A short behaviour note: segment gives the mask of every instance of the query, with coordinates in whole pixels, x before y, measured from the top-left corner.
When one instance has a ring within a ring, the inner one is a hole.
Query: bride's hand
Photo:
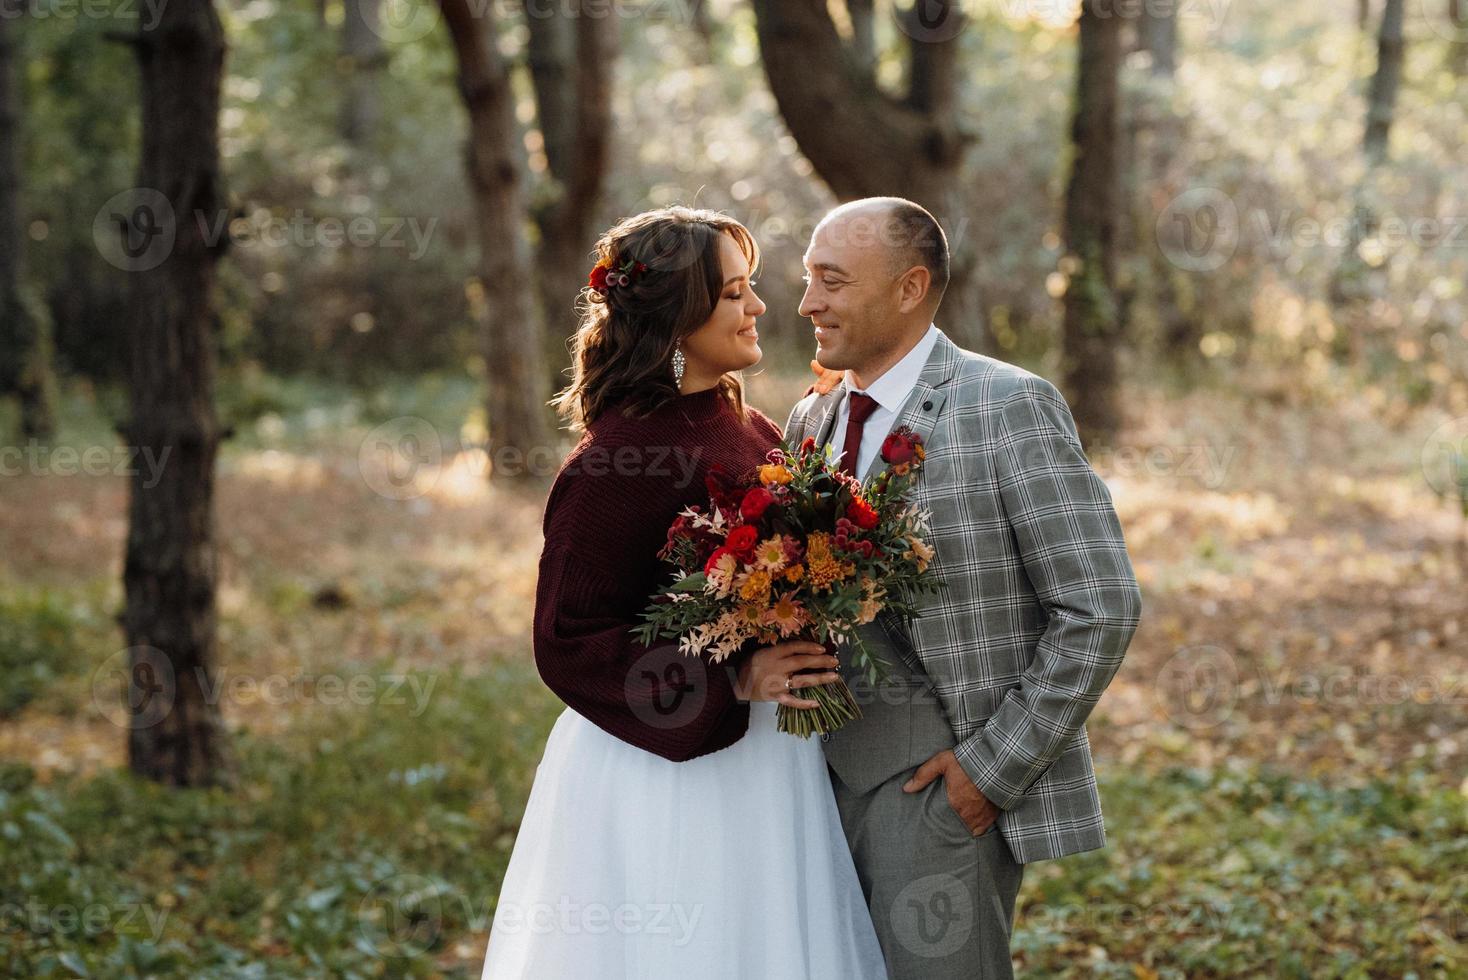
[[[801,688],[833,683],[839,679],[839,673],[799,674],[802,670],[839,665],[838,659],[826,653],[823,644],[808,641],[788,641],[759,649],[739,666],[736,696],[742,701],[776,701],[791,708],[813,709],[819,707],[818,702],[797,697],[793,692]]]

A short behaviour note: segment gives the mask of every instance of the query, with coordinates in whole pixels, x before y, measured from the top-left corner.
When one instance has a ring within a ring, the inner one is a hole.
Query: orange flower
[[[764,464],[759,467],[759,480],[766,485],[784,485],[789,483],[793,477],[789,470],[781,464]]]

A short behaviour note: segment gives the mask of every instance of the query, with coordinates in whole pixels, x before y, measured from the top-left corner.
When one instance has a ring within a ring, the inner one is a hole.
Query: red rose
[[[864,499],[855,498],[847,508],[845,516],[859,527],[865,530],[875,529],[879,522],[879,517],[877,513]]]
[[[740,508],[740,512],[745,521],[750,522],[758,521],[769,507],[776,501],[773,495],[766,489],[762,487],[751,488],[744,496]]]
[[[704,567],[704,571],[706,575],[712,574],[714,568],[718,561],[726,554],[731,553],[731,549],[726,546],[715,549],[706,562]]]
[[[601,265],[596,265],[589,275],[588,284],[591,288],[604,291],[607,286],[607,277],[609,270],[607,266]]]
[[[758,541],[758,532],[756,528],[750,525],[741,525],[730,532],[723,547],[743,559],[749,557]]]
[[[893,465],[909,462],[917,457],[917,448],[922,441],[909,430],[899,429],[890,433],[883,442],[880,453],[884,462]]]
[[[814,437],[806,437],[801,444],[799,451],[803,455],[813,452],[816,447],[816,441]]]

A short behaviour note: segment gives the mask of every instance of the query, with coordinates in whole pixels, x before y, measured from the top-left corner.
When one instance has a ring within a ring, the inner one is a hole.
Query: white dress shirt
[[[894,425],[907,399],[916,385],[937,341],[939,330],[931,323],[928,330],[906,355],[869,385],[863,393],[876,400],[878,406],[865,422],[855,474],[861,479],[878,454],[882,444]],[[850,396],[844,398],[830,438],[838,454],[844,445],[849,415]],[[848,370],[845,382],[849,391],[857,391]]]

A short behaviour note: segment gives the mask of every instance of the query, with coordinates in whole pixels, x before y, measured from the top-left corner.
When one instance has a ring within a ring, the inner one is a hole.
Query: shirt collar
[[[900,411],[908,396],[916,385],[937,341],[939,330],[931,323],[929,329],[906,355],[868,386],[865,393],[877,401],[880,407],[895,414]],[[852,385],[848,371],[847,386],[853,391],[858,390]]]

